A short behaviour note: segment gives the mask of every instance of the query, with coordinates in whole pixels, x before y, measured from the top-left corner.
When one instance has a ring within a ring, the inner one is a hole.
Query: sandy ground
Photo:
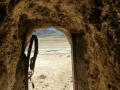
[[[48,39],[39,39],[39,52],[36,61],[36,65],[34,75],[32,77],[32,82],[34,83],[35,87],[34,89],[32,87],[32,85],[29,81],[29,90],[68,90],[73,90],[73,86],[72,73],[71,54],[71,51],[70,46],[67,40],[64,38],[51,39],[47,38]]]

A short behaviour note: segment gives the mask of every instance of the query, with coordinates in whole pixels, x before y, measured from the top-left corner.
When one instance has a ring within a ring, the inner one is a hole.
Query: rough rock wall
[[[118,0],[0,0],[0,89],[5,90],[12,90],[14,86],[15,87],[17,80],[18,75],[16,71],[19,66],[19,65],[18,61],[21,60],[22,54],[22,50],[24,47],[23,42],[25,41],[24,38],[25,33],[26,35],[26,43],[28,42],[33,32],[43,28],[54,27],[60,30],[66,34],[68,38],[69,42],[70,40],[70,32],[80,34],[78,33],[82,33],[82,37],[86,43],[86,44],[88,44],[83,47],[82,41],[80,46],[78,43],[78,45],[79,51],[77,56],[79,55],[79,57],[78,58],[82,55],[82,56],[84,60],[84,72],[86,73],[89,90],[120,90],[120,24],[120,1]],[[78,78],[78,82],[80,82],[81,78]],[[80,52],[84,52],[80,55],[78,54]],[[78,42],[81,39],[77,38]],[[80,68],[78,63],[78,67],[80,70]],[[81,73],[78,73],[79,77]],[[83,87],[81,90],[85,90]]]

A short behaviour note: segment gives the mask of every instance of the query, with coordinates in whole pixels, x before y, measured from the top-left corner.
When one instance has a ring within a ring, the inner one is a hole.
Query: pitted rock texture
[[[27,43],[29,42],[30,38],[35,31],[45,28],[53,27],[65,33],[70,43],[71,43],[71,38],[70,33],[80,34],[82,38],[76,37],[78,44],[76,42],[77,56],[78,60],[83,60],[82,63],[79,61],[77,65],[78,71],[77,75],[79,84],[81,82],[81,77],[83,77],[88,88],[84,88],[82,82],[79,86],[79,90],[120,90],[120,1],[118,0],[0,0],[0,89],[5,90],[23,90],[19,88],[23,87],[25,86],[17,87],[15,87],[24,80],[23,75],[17,73],[17,71],[23,64],[20,65],[19,63],[23,54],[22,54]],[[81,75],[82,73],[79,73],[79,71],[85,73]],[[81,70],[81,64],[83,68]],[[83,40],[83,42],[79,40]],[[24,66],[23,69],[24,71]],[[22,77],[20,78],[17,77]]]

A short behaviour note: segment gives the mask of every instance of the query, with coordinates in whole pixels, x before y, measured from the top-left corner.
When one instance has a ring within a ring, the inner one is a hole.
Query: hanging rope
[[[34,72],[35,65],[36,57],[37,59],[38,49],[38,41],[37,36],[33,35],[32,36],[30,42],[28,51],[27,55],[27,59],[25,65],[25,83],[24,81],[25,85],[25,90],[28,90],[28,81],[30,78],[30,82],[31,80],[31,78]],[[34,52],[33,57],[30,58],[32,48],[33,42],[34,40]],[[33,87],[34,89],[34,84],[31,82]]]

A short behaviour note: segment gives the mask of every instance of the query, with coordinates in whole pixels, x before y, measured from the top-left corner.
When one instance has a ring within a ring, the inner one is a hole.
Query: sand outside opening
[[[71,49],[70,45],[67,40],[67,38],[62,38],[49,37],[45,38],[38,38],[39,48],[38,55],[36,60],[35,71],[33,76],[32,77],[32,81],[35,85],[35,88],[33,89],[32,86],[31,82],[29,80],[29,90],[68,90],[73,90],[73,86],[72,71],[71,53]]]

